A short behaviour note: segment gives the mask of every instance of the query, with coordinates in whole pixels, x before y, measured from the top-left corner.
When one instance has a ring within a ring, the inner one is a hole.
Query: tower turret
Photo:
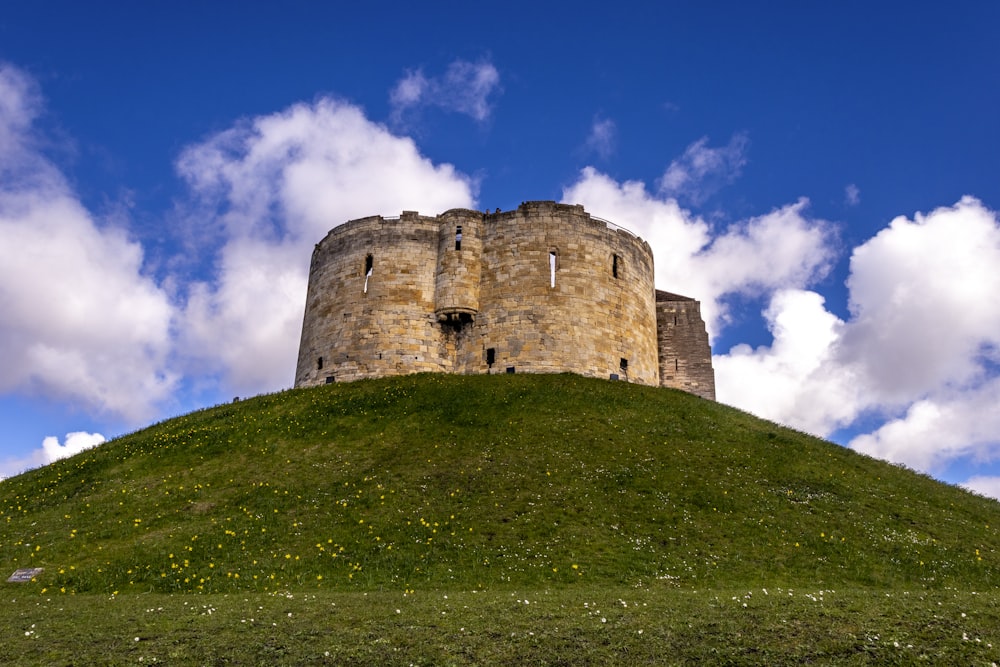
[[[435,314],[438,321],[460,323],[474,321],[479,309],[482,251],[482,232],[483,216],[481,212],[462,209],[451,209],[440,216],[440,228],[435,287]]]

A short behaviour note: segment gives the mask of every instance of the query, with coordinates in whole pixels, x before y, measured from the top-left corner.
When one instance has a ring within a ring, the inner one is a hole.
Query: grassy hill
[[[646,606],[669,597],[673,609],[684,609],[698,591],[732,592],[747,591],[810,590],[812,595],[848,590],[929,595],[939,603],[991,590],[1000,579],[1000,503],[681,392],[560,375],[459,376],[420,375],[283,392],[209,409],[161,423],[49,466],[0,482],[0,564],[8,569],[42,567],[45,571],[31,584],[4,584],[4,597],[46,600],[65,609],[71,599],[121,599],[132,593],[173,600],[164,594],[198,593],[214,600],[240,595],[332,595],[346,609],[358,595],[413,600],[426,590],[478,597],[506,623],[508,598],[527,590],[560,598],[549,619],[588,596],[643,594]],[[539,654],[476,654],[461,662],[516,658],[538,661]],[[842,613],[884,613],[853,598]],[[607,644],[594,664],[621,654]]]

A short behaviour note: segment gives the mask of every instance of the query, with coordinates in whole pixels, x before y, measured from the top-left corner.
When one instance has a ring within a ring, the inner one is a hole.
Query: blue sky
[[[0,477],[170,416],[292,384],[310,248],[329,229],[351,218],[413,210],[432,215],[456,206],[508,210],[529,199],[569,201],[644,236],[655,249],[658,287],[698,297],[712,333],[719,400],[990,495],[1000,495],[1000,216],[999,56],[994,43],[1000,12],[996,3],[677,3],[557,4],[382,3],[374,10],[360,3],[34,3],[16,3],[0,14]]]

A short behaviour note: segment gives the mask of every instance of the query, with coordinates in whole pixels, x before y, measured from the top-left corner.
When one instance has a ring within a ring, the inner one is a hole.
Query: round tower
[[[295,384],[301,386],[426,371],[464,373],[567,372],[658,386],[661,374],[651,248],[642,239],[608,222],[589,215],[582,206],[536,201],[521,204],[516,210],[490,213],[455,208],[433,218],[406,211],[398,218],[369,217],[335,227],[316,247],[312,261]]]
[[[439,219],[404,211],[398,219],[375,216],[347,222],[333,229],[315,248],[312,259],[295,382],[299,386],[425,371],[451,371],[451,362],[441,342],[440,328],[435,318],[435,277],[440,229]]]
[[[515,210],[489,215],[484,228],[480,311],[476,323],[486,361],[466,372],[571,372],[593,377],[612,378],[654,386],[659,383],[652,251],[648,244],[634,234],[588,214],[581,206],[545,201],[525,202]]]

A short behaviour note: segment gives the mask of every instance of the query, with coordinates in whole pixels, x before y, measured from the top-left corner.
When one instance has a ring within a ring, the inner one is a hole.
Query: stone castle
[[[314,248],[294,386],[302,386],[427,371],[457,373],[563,372],[681,389],[714,401],[715,387],[710,345],[697,300],[654,289],[653,255],[647,243],[628,231],[588,214],[582,206],[543,201],[522,203],[515,211],[488,213],[457,208],[432,217],[405,210],[399,218],[366,217],[333,228]]]

